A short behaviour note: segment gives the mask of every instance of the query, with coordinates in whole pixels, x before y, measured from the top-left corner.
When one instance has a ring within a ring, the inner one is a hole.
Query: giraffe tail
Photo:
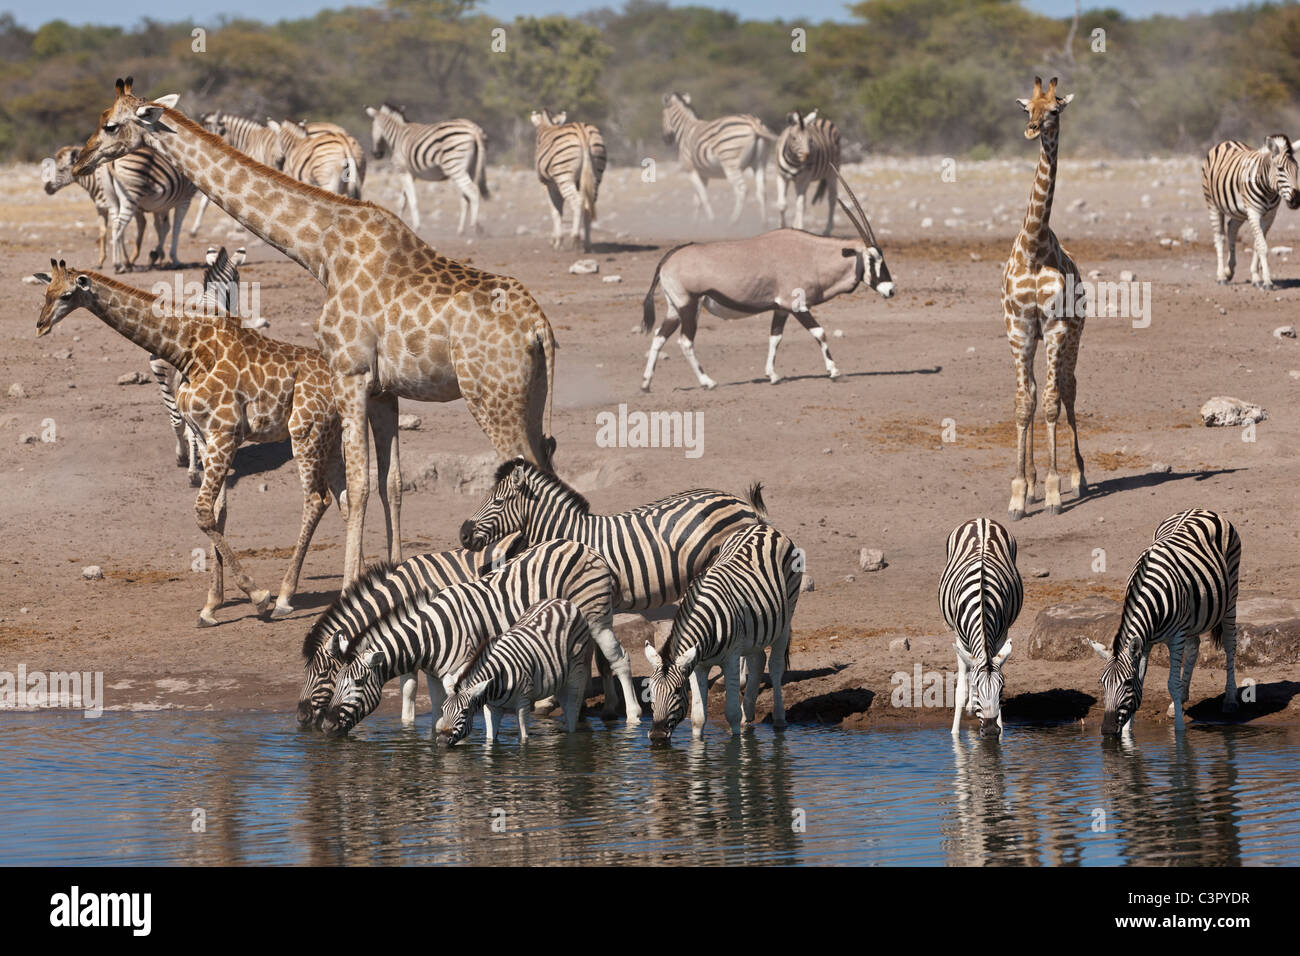
[[[546,375],[547,401],[543,434],[544,460],[537,463],[549,470],[552,466],[552,458],[555,446],[552,430],[552,418],[555,389],[555,354],[556,342],[553,330],[549,322],[543,314],[539,314],[539,319],[535,326],[535,332],[544,356]]]

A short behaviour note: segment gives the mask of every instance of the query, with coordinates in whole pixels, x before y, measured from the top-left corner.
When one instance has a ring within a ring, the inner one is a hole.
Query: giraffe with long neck
[[[1056,180],[1060,114],[1074,96],[1057,97],[1055,77],[1044,91],[1041,78],[1036,77],[1032,98],[1017,100],[1030,116],[1024,137],[1040,141],[1040,154],[1027,213],[1002,274],[1002,310],[1018,376],[1015,409],[1017,436],[1017,469],[1008,510],[1011,520],[1020,520],[1034,495],[1038,477],[1033,461],[1033,422],[1038,398],[1033,366],[1039,340],[1044,341],[1047,375],[1042,394],[1050,462],[1044,488],[1045,510],[1050,514],[1059,514],[1061,503],[1057,453],[1056,428],[1062,404],[1072,433],[1073,463],[1071,479],[1079,497],[1087,490],[1079,447],[1075,411],[1075,368],[1086,311],[1074,290],[1081,288],[1079,269],[1059,243],[1049,224]]]
[[[308,546],[318,522],[343,484],[339,445],[340,428],[329,370],[317,350],[280,342],[241,327],[238,319],[218,314],[192,313],[160,303],[159,297],[95,272],[81,272],[52,259],[52,272],[34,276],[47,285],[43,307],[37,323],[37,336],[45,335],[67,315],[83,307],[133,343],[173,365],[185,378],[175,396],[179,412],[205,440],[203,479],[194,504],[198,525],[213,543],[214,557],[207,601],[199,616],[200,627],[218,623],[213,613],[224,600],[224,567],[228,564],[237,583],[260,612],[276,618],[288,615]],[[225,480],[237,448],[241,443],[278,441],[289,438],[303,487],[304,501],[300,533],[273,609],[269,592],[256,587],[225,538]]]
[[[379,492],[389,529],[390,559],[400,560],[400,475],[397,465],[397,398],[445,402],[461,398],[503,459],[520,456],[549,469],[553,444],[547,433],[554,379],[554,336],[549,322],[536,301],[516,279],[486,273],[437,254],[388,209],[305,185],[244,155],[175,109],[175,94],[150,101],[133,94],[130,78],[116,81],[117,94],[83,148],[73,172],[83,173],[145,144],[155,148],[242,225],[304,267],[326,288],[326,299],[314,333],[330,368],[342,423],[349,507],[344,583],[357,579],[362,567],[362,532],[368,489],[367,407],[369,403],[380,473]]]

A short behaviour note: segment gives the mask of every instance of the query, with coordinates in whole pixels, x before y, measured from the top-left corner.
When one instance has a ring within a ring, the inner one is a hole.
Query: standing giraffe
[[[554,375],[554,335],[545,314],[519,281],[486,273],[437,254],[388,209],[305,185],[240,153],[173,108],[176,94],[151,101],[133,95],[131,79],[116,81],[116,97],[83,148],[73,173],[84,173],[145,143],[173,161],[203,192],[249,230],[307,269],[328,291],[314,332],[329,365],[342,424],[348,495],[345,584],[357,579],[362,569],[362,531],[368,492],[367,407],[370,403],[380,475],[379,492],[388,524],[391,560],[400,561],[400,477],[397,454],[397,398],[446,402],[461,398],[504,460],[520,456],[549,469],[554,445],[548,434]]]
[[[1061,509],[1060,480],[1057,464],[1056,426],[1062,403],[1072,434],[1074,463],[1071,478],[1079,497],[1086,489],[1075,415],[1075,367],[1085,314],[1066,294],[1066,276],[1074,276],[1074,289],[1082,282],[1077,266],[1061,246],[1049,225],[1056,176],[1060,113],[1074,96],[1057,97],[1055,77],[1044,92],[1041,79],[1036,76],[1032,98],[1017,100],[1030,117],[1024,136],[1040,140],[1040,155],[1026,217],[1002,274],[1002,310],[1017,372],[1016,415],[1017,437],[1017,471],[1009,505],[1010,520],[1023,518],[1027,500],[1033,500],[1037,476],[1033,461],[1033,424],[1037,395],[1033,366],[1039,338],[1044,341],[1047,369],[1043,398],[1049,457],[1044,499],[1047,513],[1056,515]]]

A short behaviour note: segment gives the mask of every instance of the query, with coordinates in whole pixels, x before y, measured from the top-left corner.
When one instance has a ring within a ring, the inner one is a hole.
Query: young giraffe
[[[494,276],[437,254],[391,211],[369,202],[341,197],[299,182],[240,153],[175,109],[176,94],[149,101],[133,95],[130,78],[116,81],[116,96],[82,150],[73,172],[83,173],[145,144],[159,151],[239,223],[307,269],[328,290],[315,332],[331,371],[343,429],[348,495],[348,524],[344,583],[354,581],[362,570],[362,530],[368,490],[367,402],[379,402],[379,413],[372,417],[380,474],[379,491],[389,523],[391,560],[400,561],[399,518],[401,483],[397,465],[397,398],[446,402],[461,398],[504,460],[521,456],[549,470],[553,443],[549,437],[549,399],[554,383],[554,336],[546,316],[522,284],[513,278]]]
[[[243,570],[225,538],[225,479],[237,448],[243,443],[290,440],[304,491],[304,504],[298,540],[270,617],[288,616],[305,554],[317,524],[342,484],[339,438],[340,426],[328,367],[317,350],[280,342],[241,327],[238,318],[159,307],[158,297],[95,272],[79,272],[51,258],[53,271],[34,276],[48,286],[37,326],[37,337],[48,334],[56,323],[78,308],[85,308],[129,340],[171,364],[187,378],[177,389],[175,401],[186,422],[205,438],[203,481],[194,504],[199,527],[213,542],[214,559],[207,601],[199,615],[199,626],[216,625],[213,612],[224,600],[223,567],[228,564],[237,582],[261,614],[269,610],[270,592],[259,589]]]
[[[1072,483],[1080,497],[1086,489],[1075,416],[1075,366],[1085,317],[1077,302],[1068,302],[1065,293],[1066,276],[1073,274],[1077,288],[1081,278],[1077,266],[1059,243],[1049,224],[1056,176],[1060,113],[1074,96],[1057,97],[1055,77],[1045,92],[1040,78],[1036,77],[1032,98],[1017,101],[1031,117],[1025,131],[1026,139],[1038,138],[1042,147],[1026,218],[1002,274],[1002,310],[1017,372],[1016,415],[1017,439],[1017,472],[1013,484],[1008,516],[1014,521],[1024,517],[1027,500],[1034,499],[1037,473],[1033,463],[1033,424],[1037,395],[1033,366],[1039,338],[1044,341],[1048,377],[1042,391],[1049,457],[1044,499],[1047,513],[1056,515],[1061,510],[1060,481],[1057,464],[1056,424],[1063,403],[1073,439]]]

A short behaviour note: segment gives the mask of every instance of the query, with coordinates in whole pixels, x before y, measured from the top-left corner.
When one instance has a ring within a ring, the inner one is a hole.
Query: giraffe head
[[[1291,210],[1300,208],[1300,176],[1291,140],[1285,134],[1274,134],[1267,138],[1265,146],[1269,154],[1269,161],[1273,168],[1276,188],[1281,198]]]
[[[533,125],[538,128],[562,125],[567,122],[567,111],[561,111],[557,113],[553,113],[548,109],[543,108],[538,110],[533,110],[530,115],[530,119]]]
[[[1060,112],[1074,99],[1074,93],[1064,97],[1056,96],[1057,78],[1052,78],[1047,89],[1043,89],[1041,77],[1035,77],[1034,88],[1031,98],[1016,100],[1029,115],[1029,121],[1025,130],[1026,139],[1035,139],[1045,132],[1054,136],[1058,130]]]
[[[91,276],[67,267],[66,261],[51,258],[52,271],[33,274],[33,278],[46,286],[44,303],[37,324],[37,337],[50,333],[54,325],[76,309],[88,306],[91,300]]]
[[[163,120],[165,110],[174,107],[180,94],[170,94],[149,101],[132,94],[133,77],[116,80],[116,96],[112,105],[102,113],[97,127],[85,143],[72,169],[73,175],[82,175],[103,164],[144,146],[147,133],[175,133]]]
[[[405,107],[399,106],[386,102],[377,108],[366,106],[365,111],[372,120],[372,155],[377,159],[383,159],[392,148],[392,144],[389,140],[387,131],[391,125],[404,126],[407,122]]]

